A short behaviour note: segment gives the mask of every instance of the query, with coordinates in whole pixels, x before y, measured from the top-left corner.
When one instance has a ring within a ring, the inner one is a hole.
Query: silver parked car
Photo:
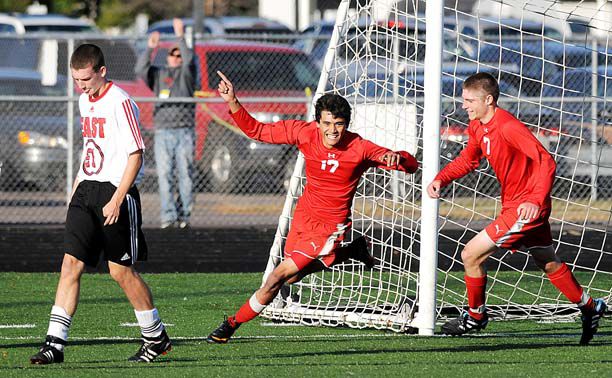
[[[64,187],[66,172],[67,149],[66,102],[4,101],[0,101],[0,187],[4,190],[45,189],[59,189]],[[0,95],[5,96],[64,96],[65,86],[65,77],[59,76],[56,85],[42,85],[40,73],[29,69],[9,68],[0,68]]]

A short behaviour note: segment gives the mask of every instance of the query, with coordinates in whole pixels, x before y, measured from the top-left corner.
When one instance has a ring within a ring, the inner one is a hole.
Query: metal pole
[[[74,83],[71,76],[70,59],[75,47],[74,38],[67,39],[67,52],[68,50],[67,59],[67,95],[68,99],[67,106],[67,140],[68,146],[67,150],[66,173],[66,206],[70,204],[73,183],[74,183],[73,171],[74,149],[74,134],[73,130],[74,120],[74,102],[72,98],[74,93]]]
[[[400,56],[399,48],[400,40],[398,35],[399,31],[394,31],[392,38],[392,51],[393,73],[393,94],[394,106],[400,103],[399,90],[399,72],[400,64],[399,66]],[[400,193],[400,183],[399,179],[400,175],[399,171],[391,171],[391,182],[392,198],[394,203],[399,202],[400,198],[403,197],[404,193]],[[394,21],[398,22],[397,17]]]
[[[424,102],[422,184],[421,242],[420,255],[418,313],[413,325],[419,328],[419,335],[429,336],[433,334],[436,316],[436,298],[438,223],[438,200],[429,197],[426,190],[427,185],[432,182],[439,169],[440,132],[442,55],[443,21],[443,0],[429,0],[426,6],[426,45],[424,81]]]
[[[191,43],[190,47],[195,48],[195,42],[203,37],[203,32],[204,7],[203,0],[193,0],[193,10],[192,8],[193,15],[192,15],[194,23],[193,26],[193,32],[191,35]]]
[[[593,39],[592,46],[592,68],[591,79],[592,83],[591,96],[591,138],[590,142],[591,148],[591,201],[597,201],[597,183],[598,165],[597,126],[598,114],[597,110],[598,104],[597,100],[598,90],[598,73],[597,50],[598,45],[596,39]]]

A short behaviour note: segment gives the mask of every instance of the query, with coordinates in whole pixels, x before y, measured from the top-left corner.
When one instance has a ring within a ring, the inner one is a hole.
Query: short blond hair
[[[500,94],[499,85],[496,79],[491,74],[484,72],[480,72],[469,77],[464,81],[463,86],[464,89],[480,89],[484,91],[487,95],[491,95],[493,98],[495,103],[497,103]]]

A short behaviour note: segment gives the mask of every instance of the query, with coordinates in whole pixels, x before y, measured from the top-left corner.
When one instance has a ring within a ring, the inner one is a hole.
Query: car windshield
[[[65,83],[63,82],[53,86],[47,86],[43,85],[38,81],[18,79],[0,79],[0,92],[2,95],[17,96],[21,95],[38,96],[60,96],[65,95],[65,91],[62,87]]]
[[[223,71],[234,83],[239,90],[251,91],[290,90],[303,90],[308,87],[312,89],[316,88],[320,72],[312,62],[303,54],[289,53],[281,53],[273,51],[225,51],[221,52],[211,52],[207,54],[207,63],[208,81],[211,89],[215,89],[218,82],[217,70]]]
[[[96,31],[94,28],[88,25],[26,25],[25,28],[26,32],[30,33],[41,32],[55,32],[78,33],[95,33]]]
[[[501,24],[496,25],[489,25],[484,28],[483,32],[485,39],[491,40],[492,39],[498,39],[500,36],[505,37],[522,37],[526,39],[530,37],[535,38],[543,35],[543,36],[558,40],[563,36],[555,29],[544,26],[542,31],[542,25],[530,26],[512,26]]]

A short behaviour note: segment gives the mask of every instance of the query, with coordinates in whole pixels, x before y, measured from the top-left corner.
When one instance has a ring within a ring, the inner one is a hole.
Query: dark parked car
[[[548,123],[544,126],[551,131],[549,150],[557,155],[557,174],[581,182],[589,182],[596,168],[599,192],[606,197],[612,196],[612,102],[608,99],[612,98],[612,66],[600,66],[595,73],[590,68],[576,68],[557,73],[543,88],[543,96],[550,99],[541,110]],[[593,83],[597,84],[593,92]]]
[[[203,32],[210,35],[219,36],[234,34],[293,34],[293,31],[280,22],[260,17],[236,16],[225,16],[221,17],[205,17],[203,20]],[[148,28],[147,33],[158,32],[161,34],[174,35],[173,20],[163,20],[154,23]],[[194,23],[193,18],[183,18],[182,20],[186,29],[189,33],[193,29]]]
[[[66,168],[68,143],[66,136],[67,123],[66,112],[66,102],[0,101],[0,138],[2,144],[0,148],[0,187],[5,190],[22,190],[26,187],[42,189],[58,189],[64,187],[66,176]],[[4,96],[65,96],[65,76],[58,77],[55,85],[41,85],[41,75],[36,71],[13,68],[0,68],[0,94]]]
[[[482,43],[479,52],[479,62],[494,67],[501,64],[509,67],[514,66],[515,70],[509,69],[503,69],[503,79],[520,89],[520,96],[537,97],[541,95],[542,85],[550,81],[553,76],[561,73],[565,70],[580,67],[591,67],[592,63],[593,50],[591,45],[584,45],[566,44],[556,41],[522,41],[510,40],[494,43]],[[612,50],[603,47],[599,47],[596,54],[599,65],[605,65],[612,55]]]

